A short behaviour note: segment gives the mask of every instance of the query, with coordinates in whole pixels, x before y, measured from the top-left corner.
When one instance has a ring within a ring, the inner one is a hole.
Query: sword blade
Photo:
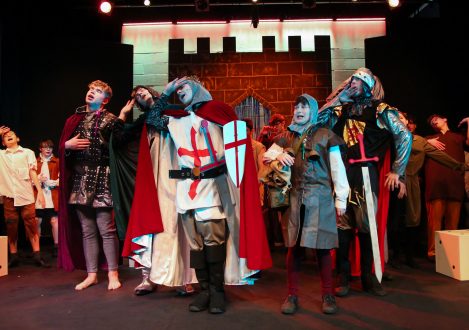
[[[378,239],[377,230],[375,211],[373,196],[371,187],[368,167],[362,167],[362,172],[364,185],[365,195],[367,210],[367,216],[368,214],[370,232],[372,247],[374,266],[375,270],[375,274],[379,282],[381,283],[382,277],[382,270]]]

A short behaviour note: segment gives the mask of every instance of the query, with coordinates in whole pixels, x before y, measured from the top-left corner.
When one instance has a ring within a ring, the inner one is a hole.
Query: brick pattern
[[[287,118],[291,117],[291,111],[295,98],[303,93],[308,93],[317,99],[320,104],[324,103],[327,96],[331,91],[331,49],[329,36],[315,36],[315,51],[301,51],[301,38],[297,36],[289,36],[289,52],[275,52],[275,37],[263,36],[263,52],[236,53],[236,37],[223,37],[223,53],[210,53],[210,40],[206,38],[197,38],[197,54],[184,54],[184,39],[169,39],[169,52],[168,81],[187,75],[197,75],[215,99],[225,102],[233,106],[237,105],[249,96],[253,96],[273,113],[283,113]]]

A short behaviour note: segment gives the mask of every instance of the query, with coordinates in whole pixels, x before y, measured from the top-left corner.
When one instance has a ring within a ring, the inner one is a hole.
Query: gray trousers
[[[226,239],[226,219],[220,219],[200,221],[196,221],[192,210],[180,215],[185,235],[189,244],[191,251],[199,251],[203,250],[204,245],[209,246],[215,246],[224,244]]]
[[[94,273],[98,272],[99,252],[100,248],[99,243],[98,230],[103,243],[103,249],[108,266],[108,271],[114,271],[118,269],[118,261],[119,245],[116,231],[116,227],[112,217],[112,208],[95,208],[88,206],[76,205],[76,211],[81,224],[83,239],[83,245],[87,270],[88,273]]]

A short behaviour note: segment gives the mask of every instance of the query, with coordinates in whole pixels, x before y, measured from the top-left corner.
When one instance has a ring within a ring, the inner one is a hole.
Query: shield
[[[237,121],[230,122],[223,126],[223,134],[225,154],[226,163],[229,176],[236,186],[239,187],[242,181],[244,172],[246,148],[247,144],[247,136],[246,123],[243,121]]]

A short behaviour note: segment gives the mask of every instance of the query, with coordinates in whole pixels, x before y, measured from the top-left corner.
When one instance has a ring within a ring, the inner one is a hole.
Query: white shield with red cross
[[[230,177],[237,187],[239,187],[243,178],[245,163],[245,158],[247,143],[247,136],[246,123],[243,121],[236,121],[230,122],[223,126],[223,137],[227,170]]]

